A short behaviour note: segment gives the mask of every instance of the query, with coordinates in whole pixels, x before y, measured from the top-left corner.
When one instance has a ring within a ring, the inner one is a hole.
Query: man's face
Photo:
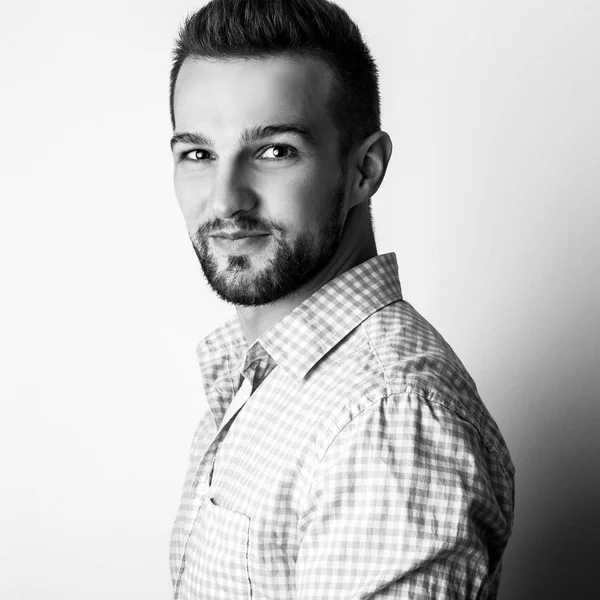
[[[175,189],[196,252],[207,280],[220,297],[235,304],[248,306],[270,303],[293,292],[322,270],[337,248],[345,217],[343,180],[339,154],[339,135],[328,112],[332,83],[328,69],[322,63],[306,58],[277,57],[251,60],[206,60],[186,61],[180,71],[174,95],[176,130],[174,135]]]

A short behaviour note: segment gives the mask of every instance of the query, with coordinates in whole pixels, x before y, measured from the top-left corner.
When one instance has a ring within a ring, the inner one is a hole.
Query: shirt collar
[[[237,370],[240,362],[246,350],[246,345],[242,327],[236,316],[212,332],[199,343],[196,350],[199,362],[206,399],[218,427],[224,416],[228,406],[241,383],[241,376]]]
[[[402,298],[396,256],[393,252],[375,257],[341,274],[322,287],[267,331],[247,351],[243,331],[237,316],[221,326],[200,342],[197,349],[207,400],[218,423],[225,413],[224,398],[229,403],[241,383],[241,372],[246,378],[263,358],[272,358],[274,363],[298,378],[303,378],[319,361],[322,357],[368,317],[385,306]],[[271,371],[274,365],[262,366],[261,380]]]
[[[297,377],[302,378],[318,363],[321,358],[369,316],[383,307],[402,298],[395,254],[391,253],[373,258],[341,274],[321,288],[266,332],[259,341],[277,364]]]

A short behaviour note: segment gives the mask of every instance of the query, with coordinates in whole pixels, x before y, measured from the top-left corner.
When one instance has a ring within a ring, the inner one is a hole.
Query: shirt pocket
[[[198,565],[200,571],[199,576],[201,588],[207,592],[203,598],[235,600],[246,600],[251,598],[251,591],[248,567],[248,553],[250,518],[244,514],[233,511],[217,505],[212,498],[207,498],[205,502],[205,510],[200,528],[201,541],[199,547]]]

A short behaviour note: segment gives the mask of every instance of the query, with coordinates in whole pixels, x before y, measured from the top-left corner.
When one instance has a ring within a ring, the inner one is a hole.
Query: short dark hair
[[[277,55],[301,55],[322,60],[332,71],[335,89],[331,101],[332,118],[341,135],[342,152],[346,153],[353,145],[380,129],[380,102],[377,67],[356,25],[342,8],[327,0],[213,0],[187,18],[180,28],[173,55],[173,63],[170,76],[170,110],[172,126],[175,130],[174,99],[175,84],[182,65],[187,58],[206,58],[221,59],[258,58]]]

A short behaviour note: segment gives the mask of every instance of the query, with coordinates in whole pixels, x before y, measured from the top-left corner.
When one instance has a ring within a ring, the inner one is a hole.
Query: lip
[[[211,235],[211,246],[218,254],[223,256],[256,254],[265,251],[269,245],[270,234],[259,233],[247,231],[238,231],[234,232],[224,232]]]
[[[244,238],[257,237],[262,237],[270,234],[265,233],[261,233],[246,231],[239,231],[235,232],[227,232],[212,234],[208,237],[222,238],[230,240],[236,240]]]

